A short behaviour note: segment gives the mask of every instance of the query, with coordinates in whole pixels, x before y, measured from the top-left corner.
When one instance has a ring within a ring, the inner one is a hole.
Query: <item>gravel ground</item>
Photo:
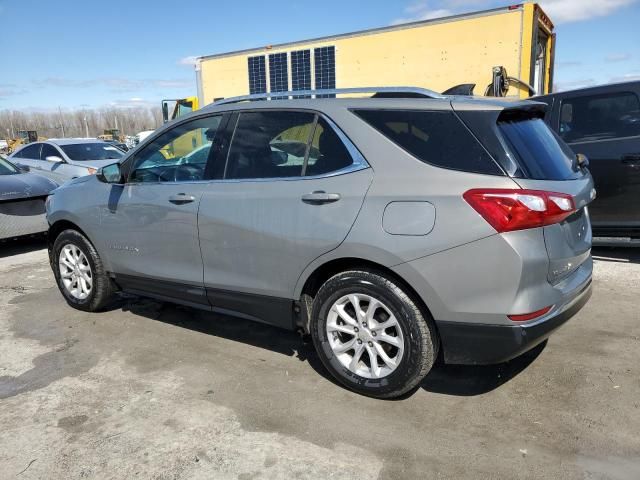
[[[125,298],[116,309],[98,314],[85,314],[67,307],[54,284],[42,241],[0,244],[0,478],[40,479],[105,478],[210,479],[327,478],[344,479],[489,478],[640,479],[640,251],[619,249],[595,249],[594,294],[589,304],[543,346],[507,364],[484,367],[437,366],[415,393],[399,401],[380,401],[358,396],[337,386],[328,377],[310,345],[304,344],[297,335],[262,325],[134,297]]]

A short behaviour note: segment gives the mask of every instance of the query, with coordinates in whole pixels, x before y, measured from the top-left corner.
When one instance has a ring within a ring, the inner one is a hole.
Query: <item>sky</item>
[[[28,111],[115,106],[157,105],[162,98],[178,98],[196,94],[195,74],[192,62],[195,56],[212,54],[396,24],[408,21],[432,18],[508,5],[504,0],[331,0],[315,1],[271,0],[267,9],[261,0],[171,0],[108,0],[0,0],[0,110],[11,109]],[[640,0],[540,0],[540,4],[555,24],[558,41],[556,53],[556,90],[562,90],[617,81],[640,79]]]

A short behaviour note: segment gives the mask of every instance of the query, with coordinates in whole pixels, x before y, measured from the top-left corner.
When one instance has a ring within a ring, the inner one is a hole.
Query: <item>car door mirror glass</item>
[[[96,175],[99,181],[104,183],[108,183],[115,184],[122,183],[122,174],[119,162],[100,168]]]
[[[53,163],[62,163],[63,161],[63,159],[61,157],[57,156],[48,156],[44,159],[47,161]]]

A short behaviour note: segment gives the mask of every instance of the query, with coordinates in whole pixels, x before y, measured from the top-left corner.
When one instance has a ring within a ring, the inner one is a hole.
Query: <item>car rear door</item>
[[[34,143],[26,146],[19,150],[12,158],[17,165],[24,165],[41,173],[43,167],[40,158],[41,143]]]
[[[213,307],[237,311],[262,319],[271,314],[264,305],[274,305],[272,323],[287,322],[286,310],[278,317],[278,299],[289,299],[289,308],[295,284],[304,268],[317,257],[335,248],[343,241],[357,217],[373,175],[365,161],[339,130],[321,115],[310,112],[259,109],[236,114],[229,123],[233,131],[225,165],[217,167],[220,179],[209,184],[204,191],[199,213],[198,224],[204,267],[204,282]]]
[[[597,198],[590,207],[591,218],[597,235],[624,235],[628,233],[640,235],[640,206],[637,201],[640,196],[640,97],[637,88],[622,85],[618,87],[607,87],[606,91],[578,95],[566,94],[560,100],[557,126],[561,136],[569,145],[575,153],[584,153],[589,159],[591,172],[596,186]]]
[[[54,146],[47,143],[43,143],[40,153],[40,163],[43,175],[45,175],[60,184],[61,184],[68,180],[70,177],[64,174],[66,163],[64,162],[62,153]],[[62,161],[56,162],[47,160],[48,157],[57,157]]]

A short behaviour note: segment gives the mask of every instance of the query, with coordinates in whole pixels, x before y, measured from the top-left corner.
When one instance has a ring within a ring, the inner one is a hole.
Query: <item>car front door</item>
[[[63,183],[69,179],[69,176],[64,173],[67,166],[60,151],[54,146],[47,143],[43,143],[40,153],[40,163],[42,171],[42,174],[50,178],[59,184]],[[54,161],[54,157],[58,159],[58,161]]]
[[[200,207],[198,224],[204,265],[204,281],[211,304],[215,307],[243,313],[251,317],[290,327],[291,301],[296,282],[306,266],[319,256],[337,247],[346,237],[358,214],[373,175],[364,160],[341,132],[320,115],[310,112],[258,110],[239,113],[228,122],[233,132],[225,163],[216,167],[219,179],[211,182],[204,190]]]
[[[589,158],[590,164],[589,168],[593,176],[598,198],[588,207],[596,235],[618,235],[640,229],[640,208],[638,201],[640,194],[640,98],[636,92],[628,91],[613,92],[576,96],[565,95],[561,100],[559,116],[559,130],[562,137],[576,153],[583,153]]]
[[[185,304],[208,305],[203,286],[203,268],[198,237],[197,213],[206,184],[207,164],[210,155],[214,155],[212,144],[222,119],[222,115],[211,115],[180,123],[161,134],[128,159],[123,169],[128,176],[124,185],[113,185],[100,215],[104,233],[99,240],[104,251],[108,251],[109,262],[118,282],[123,288]]]

